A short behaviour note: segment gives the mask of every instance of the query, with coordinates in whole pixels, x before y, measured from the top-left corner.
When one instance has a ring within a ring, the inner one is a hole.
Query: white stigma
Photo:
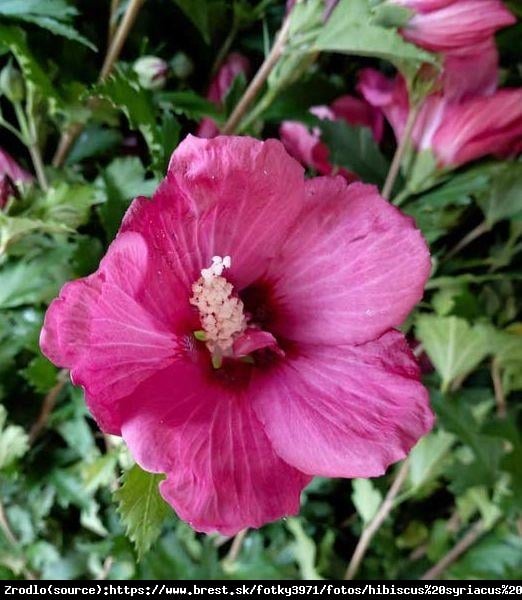
[[[192,286],[193,294],[189,303],[198,308],[200,315],[200,321],[205,334],[205,341],[208,349],[213,355],[224,356],[232,346],[235,340],[247,327],[247,322],[244,312],[243,302],[238,298],[232,295],[233,287],[222,275],[223,271],[231,266],[231,256],[214,256],[209,268],[201,270],[201,276]]]

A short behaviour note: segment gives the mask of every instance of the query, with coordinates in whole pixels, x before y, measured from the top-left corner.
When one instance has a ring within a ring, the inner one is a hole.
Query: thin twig
[[[408,458],[402,464],[385,498],[378,511],[370,523],[364,528],[348,566],[344,578],[346,580],[352,580],[358,571],[359,567],[373,538],[382,524],[390,513],[394,506],[394,501],[397,495],[405,481],[408,473],[409,465]]]
[[[115,34],[106,56],[99,77],[99,81],[103,82],[111,72],[120,54],[126,39],[130,31],[145,0],[130,0],[125,13],[119,26]]]
[[[507,413],[506,399],[503,387],[501,374],[500,369],[500,365],[497,359],[493,358],[491,362],[491,368],[490,370],[494,388],[494,393],[496,402],[497,410],[497,416],[501,418],[505,418]]]
[[[111,0],[109,21],[108,26],[108,31],[107,46],[110,47],[114,38],[117,26],[117,14],[119,6],[119,0]]]
[[[283,53],[288,38],[290,26],[290,18],[286,17],[276,39],[275,43],[238,103],[222,129],[222,134],[230,134],[234,133],[241,120],[253,102]]]
[[[485,221],[483,221],[462,238],[452,249],[447,252],[444,258],[444,261],[448,260],[454,256],[464,248],[476,239],[490,230],[489,224]]]
[[[396,179],[400,169],[401,163],[408,145],[422,104],[418,103],[412,106],[409,112],[402,137],[398,145],[385,181],[381,194],[385,199],[389,200]]]
[[[238,29],[235,21],[230,30],[230,31],[222,45],[215,59],[210,72],[210,76],[213,77],[218,71],[220,67],[224,61],[228,53],[237,34]]]
[[[105,560],[103,564],[102,569],[98,576],[94,579],[99,580],[106,580],[112,567],[114,562],[114,560],[113,556],[108,556]]]
[[[245,538],[248,531],[248,529],[246,528],[237,533],[233,540],[230,548],[224,560],[227,562],[232,563],[236,561],[240,552]]]
[[[60,394],[66,382],[66,371],[63,371],[59,374],[57,382],[44,398],[40,412],[29,433],[29,443],[32,444],[36,439],[44,428]]]
[[[146,0],[130,0],[125,13],[117,29],[112,42],[107,52],[98,80],[99,82],[103,82],[111,73],[118,58],[125,42],[141,8]],[[77,123],[72,123],[62,135],[52,162],[54,167],[61,167],[65,161],[70,150],[73,144],[83,129],[84,125]],[[91,106],[93,102],[88,102]]]
[[[481,519],[474,524],[465,536],[461,538],[454,547],[431,568],[420,577],[421,580],[431,580],[436,579],[452,564],[476,542],[486,531],[484,521]]]
[[[49,188],[48,183],[44,168],[42,157],[38,143],[38,138],[36,128],[32,117],[27,117],[20,102],[15,102],[13,105],[20,129],[22,140],[26,145],[29,151],[38,182],[41,188],[46,192]]]
[[[48,191],[49,187],[48,181],[45,173],[43,161],[42,157],[38,143],[33,144],[29,144],[28,148],[35,171],[38,182],[43,191]]]

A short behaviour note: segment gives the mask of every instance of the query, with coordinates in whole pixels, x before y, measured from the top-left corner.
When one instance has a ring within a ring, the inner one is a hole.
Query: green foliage
[[[368,524],[373,519],[383,500],[382,495],[374,486],[371,480],[367,479],[354,479],[352,483],[353,492],[352,495],[352,500],[354,505],[364,524]]]
[[[121,437],[102,434],[87,410],[83,390],[70,384],[70,374],[48,362],[38,347],[45,310],[64,282],[93,273],[134,197],[152,196],[179,141],[208,116],[222,126],[271,48],[287,11],[285,0],[182,0],[143,3],[110,77],[100,84],[99,71],[107,45],[109,3],[100,11],[91,3],[66,0],[4,0],[0,2],[0,71],[7,63],[22,73],[25,96],[19,108],[38,145],[30,151],[17,136],[18,117],[6,91],[0,99],[0,145],[34,175],[34,149],[41,155],[49,185],[45,191],[36,179],[12,188],[0,214],[0,579],[193,579],[340,579],[362,532],[377,514],[398,470],[392,465],[382,477],[349,481],[317,477],[303,490],[300,514],[247,532],[236,557],[230,558],[231,538],[200,534],[178,519],[157,491],[163,475],[146,473],[136,466]],[[430,246],[432,270],[423,299],[402,327],[420,359],[436,419],[434,428],[409,453],[407,475],[390,512],[371,541],[357,577],[364,579],[418,579],[480,522],[485,533],[441,574],[441,579],[516,579],[522,576],[519,524],[522,516],[522,439],[519,403],[522,397],[522,313],[519,299],[522,285],[522,163],[515,156],[505,161],[492,156],[454,169],[441,169],[431,151],[408,147],[391,197],[416,222]],[[439,68],[440,58],[404,41],[398,29],[410,19],[411,11],[386,1],[341,0],[325,23],[323,0],[304,0],[293,7],[286,48],[241,123],[240,132],[262,138],[277,137],[282,121],[301,121],[328,147],[330,164],[382,188],[397,144],[389,126],[378,144],[368,128],[319,119],[309,111],[312,106],[327,106],[343,94],[357,96],[358,71],[369,66],[391,74],[395,65],[415,90],[422,61]],[[170,66],[184,56],[184,74],[170,72],[164,90],[146,91],[140,86],[129,64],[146,54],[158,55]],[[220,61],[231,52],[245,53],[252,67],[249,77],[238,76],[218,107],[205,97]],[[520,87],[520,23],[498,34],[502,85]],[[52,162],[61,135],[70,123],[84,126],[61,167]],[[120,2],[115,22],[120,22],[128,2]],[[520,12],[517,2],[505,2],[511,10]]]
[[[315,43],[315,48],[320,51],[336,52],[381,58],[392,62],[409,73],[416,70],[422,62],[434,63],[435,59],[432,55],[405,41],[395,29],[381,26],[382,19],[373,15],[368,0],[340,0],[331,17],[321,31]]]
[[[31,52],[26,41],[26,37],[23,30],[15,27],[5,26],[0,23],[0,51],[3,47],[11,51],[16,58],[23,72],[25,78],[26,86],[31,87],[39,93],[42,98],[48,103],[51,112],[55,112],[60,108],[62,101],[55,89],[49,77]]]
[[[124,213],[130,204],[131,200],[139,196],[151,196],[157,186],[157,180],[145,178],[145,170],[138,158],[116,158],[103,172],[98,181],[100,191],[104,200],[99,210],[100,217],[108,238],[112,239],[116,233]]]
[[[381,186],[384,182],[389,166],[388,162],[381,152],[369,128],[352,126],[343,121],[322,120],[319,124],[322,133],[321,138],[326,144],[330,151],[329,160],[333,165],[344,168],[356,174],[364,181]]]
[[[190,20],[200,33],[206,43],[210,43],[217,23],[227,8],[226,3],[222,0],[173,0]]]
[[[454,316],[448,317],[441,317],[434,315],[423,314],[418,316],[416,323],[416,334],[441,377],[443,390],[447,390],[452,382],[457,378],[464,377],[478,365],[488,355],[487,330],[481,325],[470,326],[464,319],[460,319]]]
[[[131,69],[122,69],[115,74],[108,78],[105,82],[98,85],[93,91],[95,95],[108,101],[123,112],[129,121],[130,126],[140,131],[148,146],[152,161],[152,167],[163,172],[173,147],[165,147],[161,126],[158,122],[152,98],[151,93],[140,86],[134,73]]]
[[[114,494],[118,504],[118,508],[129,537],[134,543],[139,557],[143,556],[159,536],[163,522],[171,511],[169,507],[159,494],[158,485],[165,476],[145,472],[135,464],[124,476],[121,488]]]
[[[14,425],[6,425],[7,414],[5,408],[0,405],[0,470],[3,469],[25,454],[28,448],[28,437],[22,427]]]
[[[0,18],[3,17],[24,21],[46,29],[52,33],[81,43],[95,51],[96,47],[76,30],[71,24],[73,18],[79,12],[64,0],[47,0],[43,2],[40,0],[3,0],[0,6]]]

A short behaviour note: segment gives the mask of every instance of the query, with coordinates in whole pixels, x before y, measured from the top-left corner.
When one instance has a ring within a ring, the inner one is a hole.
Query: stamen
[[[223,271],[231,266],[231,256],[214,256],[209,268],[201,270],[201,276],[192,286],[193,294],[189,303],[198,308],[200,315],[200,320],[204,333],[204,339],[207,347],[213,356],[220,357],[228,354],[235,340],[247,327],[247,322],[244,312],[243,302],[237,297],[233,295],[233,286],[222,275]]]

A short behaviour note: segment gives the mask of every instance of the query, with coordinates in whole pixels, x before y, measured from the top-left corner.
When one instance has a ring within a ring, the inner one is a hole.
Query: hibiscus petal
[[[299,356],[290,360],[282,361],[266,374],[260,373],[252,384],[261,391],[253,400],[254,409],[263,424],[276,452],[286,461],[305,473],[335,477],[372,477],[382,475],[389,465],[403,458],[420,437],[432,428],[433,416],[428,403],[428,394],[419,381],[419,368],[401,333],[391,330],[377,340],[358,346],[310,346],[300,349]]]
[[[137,234],[127,233],[119,236],[111,245],[97,272],[88,277],[66,284],[47,311],[40,341],[43,353],[57,365],[71,369],[71,376],[74,383],[85,387],[89,407],[103,431],[119,434],[120,422],[116,401],[131,391],[144,379],[173,360],[179,345],[178,338],[145,308],[146,302],[136,300],[141,295],[147,298],[148,291],[143,289],[149,264],[149,253],[144,239]]]
[[[422,297],[424,285],[430,272],[429,253],[425,242],[411,220],[381,198],[374,187],[358,183],[347,186],[342,178],[325,177],[307,181],[308,206],[299,222],[299,227],[293,230],[277,259],[273,261],[266,275],[274,304],[273,321],[269,326],[272,333],[301,342],[336,344],[345,343],[361,343],[375,338],[391,327],[398,326]]]
[[[519,147],[522,134],[522,89],[516,88],[505,88],[490,96],[472,98],[461,104],[449,106],[445,113],[444,118],[433,139],[433,145],[436,156],[443,165],[460,165],[489,154],[494,154],[504,156],[515,152]]]
[[[281,143],[276,140],[268,140],[264,142],[247,137],[219,136],[213,139],[201,139],[189,135],[178,147],[172,156],[169,167],[169,176],[173,177],[190,202],[192,212],[197,221],[197,236],[193,243],[198,243],[207,265],[213,255],[232,256],[232,266],[227,276],[236,287],[240,288],[255,280],[264,270],[268,262],[276,253],[302,208],[304,181],[302,167],[288,155]]]
[[[180,361],[143,383],[126,403],[122,435],[138,463],[148,471],[167,473],[167,478],[161,485],[161,493],[177,512],[179,516],[197,530],[207,533],[217,531],[225,535],[232,535],[247,527],[259,527],[265,523],[298,512],[300,491],[311,479],[287,464],[276,455],[246,396],[239,391],[235,392],[228,383],[215,380],[216,372],[209,373],[202,365],[187,361]]]

